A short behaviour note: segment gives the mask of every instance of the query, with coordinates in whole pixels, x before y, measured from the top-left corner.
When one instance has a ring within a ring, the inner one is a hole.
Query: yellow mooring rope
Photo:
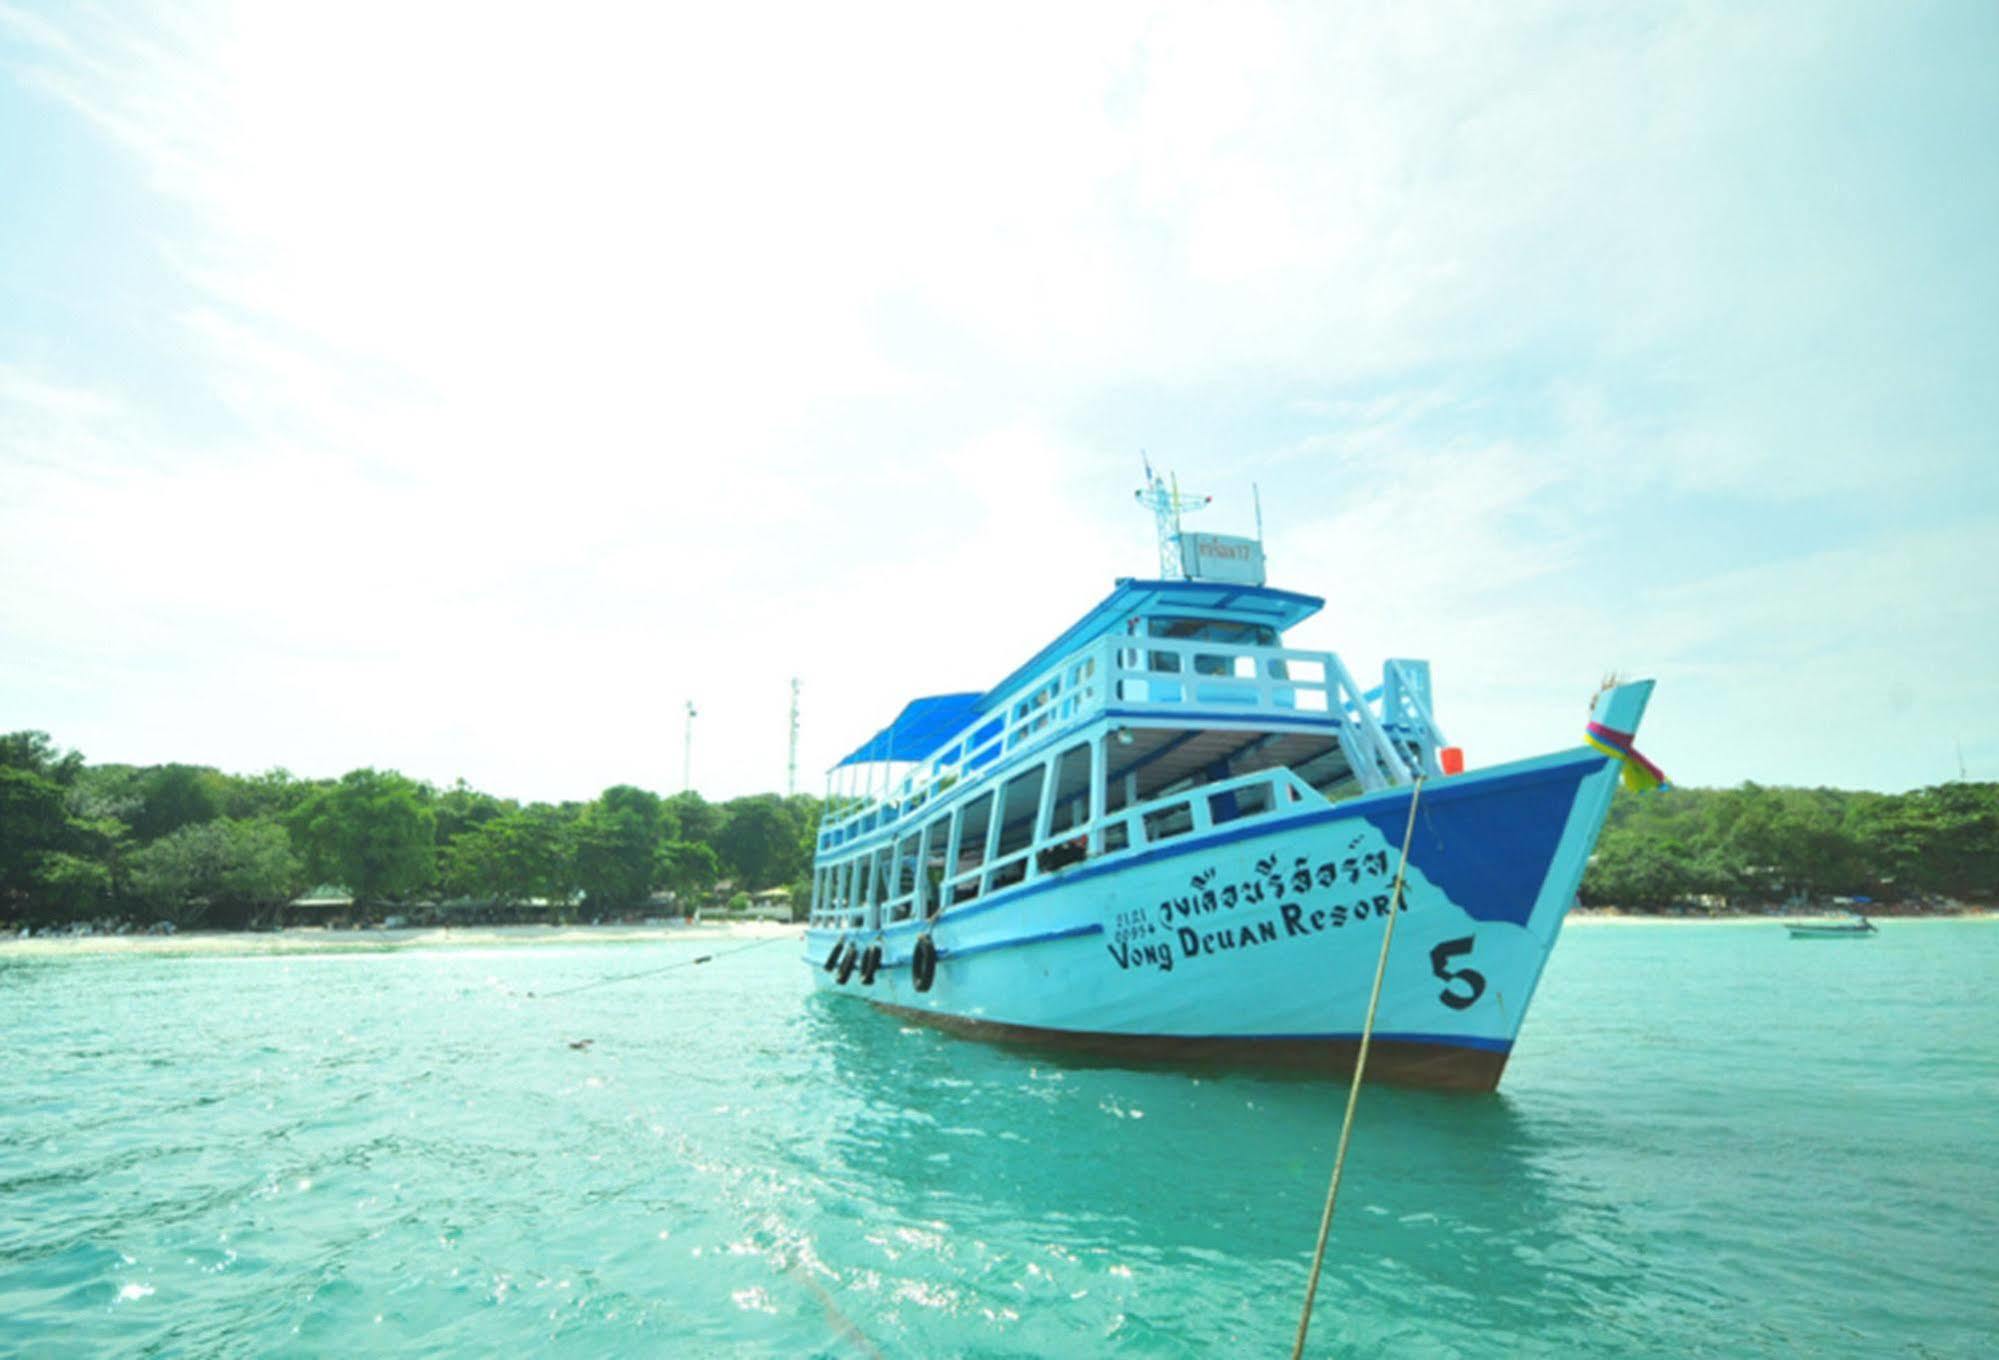
[[[1300,1360],[1304,1350],[1353,1124],[1396,920],[1399,915],[1418,801],[1425,776],[1419,774],[1413,784],[1407,825],[1372,990],[1364,1022],[1329,1189],[1322,1216],[1306,1294],[1291,1359]]]

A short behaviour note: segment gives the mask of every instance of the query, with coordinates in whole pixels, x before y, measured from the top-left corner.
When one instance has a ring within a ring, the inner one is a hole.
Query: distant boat
[[[1878,934],[1878,928],[1866,918],[1857,916],[1849,920],[1821,922],[1802,922],[1786,923],[1792,939],[1843,939],[1860,938]]]
[[[1425,776],[1391,961],[1368,1074],[1389,1081],[1484,1090],[1496,1085],[1610,805],[1653,682],[1612,684],[1595,697],[1586,744],[1470,773],[1434,724],[1427,663],[1389,660],[1380,688],[1364,691],[1335,654],[1289,647],[1282,634],[1322,608],[1322,599],[1263,586],[1261,542],[1187,534],[1172,578],[1120,581],[1105,600],[990,691],[920,698],[841,763],[818,840],[807,952],[818,984],[917,1020],[989,1039],[1055,1043],[1141,1058],[1186,1057],[1343,1071],[1354,1060],[1417,779]]]

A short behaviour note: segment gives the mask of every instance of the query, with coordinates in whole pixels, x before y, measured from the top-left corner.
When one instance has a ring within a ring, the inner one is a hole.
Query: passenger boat
[[[1120,579],[1102,601],[989,690],[917,698],[834,768],[817,844],[806,954],[818,987],[863,999],[898,1015],[980,1037],[1060,1045],[1131,1059],[1197,1060],[1351,1073],[1389,911],[1399,911],[1366,1075],[1400,1083],[1486,1091],[1498,1083],[1620,780],[1644,784],[1658,774],[1631,746],[1653,682],[1609,683],[1594,698],[1583,743],[1539,757],[1468,771],[1437,725],[1427,662],[1387,660],[1379,684],[1363,690],[1337,654],[1287,646],[1285,633],[1323,608],[1323,599],[1264,585],[1261,541],[1179,533],[1163,528],[1161,579]],[[1415,813],[1400,904],[1393,888],[1414,798]]]
[[[1844,939],[1865,938],[1878,933],[1878,928],[1864,916],[1856,916],[1847,920],[1812,922],[1787,922],[1790,937],[1794,939]]]

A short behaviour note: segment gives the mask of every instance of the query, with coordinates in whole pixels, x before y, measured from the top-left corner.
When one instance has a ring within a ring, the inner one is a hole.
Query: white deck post
[[[980,896],[985,893],[1000,839],[1003,824],[1005,783],[995,775],[990,785],[991,795],[985,850],[980,867]]]
[[[963,825],[964,803],[950,813],[946,839],[946,849],[943,878],[939,886],[939,912],[949,908],[955,896],[955,878],[958,872]]]
[[[1107,727],[1104,732],[1089,743],[1091,766],[1089,782],[1090,798],[1089,810],[1088,855],[1093,858],[1103,854],[1103,825],[1106,809],[1106,786],[1108,775],[1107,750],[1112,737]]]
[[[1039,807],[1037,811],[1033,834],[1030,839],[1026,876],[1030,878],[1039,873],[1039,850],[1051,833],[1051,823],[1062,752],[1054,749],[1042,761],[1043,779]]]

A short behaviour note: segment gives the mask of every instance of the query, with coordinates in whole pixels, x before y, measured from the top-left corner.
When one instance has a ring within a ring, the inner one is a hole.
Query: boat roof
[[[1169,612],[1186,612],[1229,617],[1267,625],[1280,633],[1320,611],[1326,602],[1320,597],[1266,587],[1201,581],[1118,578],[1111,593],[1058,636],[986,692],[931,696],[914,700],[891,723],[839,762],[839,766],[880,761],[917,761],[930,756],[979,715],[1003,705],[1016,690],[1073,651],[1121,627],[1130,617]]]
[[[923,697],[910,701],[891,723],[838,763],[842,766],[885,761],[900,762],[921,760],[940,748],[978,714],[981,691]]]

